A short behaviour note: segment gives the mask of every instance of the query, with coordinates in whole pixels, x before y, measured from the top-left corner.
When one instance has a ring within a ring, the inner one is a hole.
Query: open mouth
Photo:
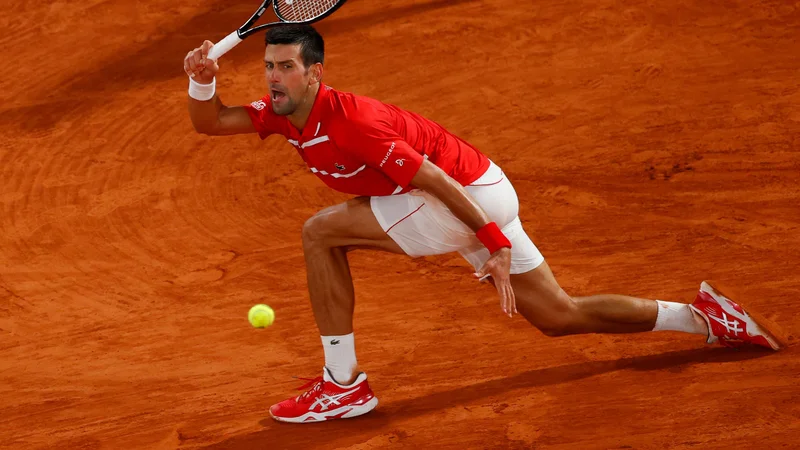
[[[271,97],[273,102],[278,102],[282,100],[286,97],[285,93],[281,91],[276,89],[272,89],[271,92]]]

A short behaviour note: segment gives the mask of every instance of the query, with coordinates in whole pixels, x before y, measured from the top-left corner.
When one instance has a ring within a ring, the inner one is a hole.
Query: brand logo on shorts
[[[384,165],[387,161],[394,150],[396,146],[395,142],[392,142],[390,147],[388,151],[382,160],[379,166],[379,167],[383,167]]]
[[[399,158],[401,159],[397,159],[395,162],[397,165],[402,167],[404,164],[405,159]]]
[[[266,109],[266,104],[264,101],[260,100],[259,100],[251,103],[251,106],[255,109],[259,111],[264,109],[265,107]]]
[[[347,169],[346,168],[344,165],[337,164],[339,163],[334,163],[334,165],[339,171],[343,171]]]

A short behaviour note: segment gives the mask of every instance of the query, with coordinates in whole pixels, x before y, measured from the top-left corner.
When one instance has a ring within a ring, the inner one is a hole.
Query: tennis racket
[[[321,20],[330,15],[344,4],[346,0],[265,0],[257,10],[246,23],[213,46],[208,55],[209,59],[216,60],[240,43],[249,36],[263,29],[273,26],[290,23],[299,24],[310,24]],[[280,21],[252,27],[269,7],[271,3],[278,20]]]

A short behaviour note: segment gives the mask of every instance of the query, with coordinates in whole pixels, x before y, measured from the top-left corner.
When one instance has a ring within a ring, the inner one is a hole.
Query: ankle
[[[355,380],[357,372],[357,361],[355,351],[353,332],[347,335],[335,336],[321,336],[325,358],[325,367],[332,379],[338,384],[346,386],[350,384]]]
[[[358,376],[358,372],[353,372],[351,375],[340,378],[332,376],[334,382],[342,387],[346,387],[351,385],[357,380]]]

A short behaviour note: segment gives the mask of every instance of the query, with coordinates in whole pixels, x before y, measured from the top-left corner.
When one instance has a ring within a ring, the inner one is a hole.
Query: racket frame
[[[280,9],[277,5],[278,0],[265,0],[251,17],[240,27],[213,46],[208,56],[209,59],[216,60],[241,42],[249,36],[267,28],[285,24],[311,24],[321,20],[331,15],[344,4],[347,0],[339,0],[334,6],[324,13],[316,17],[306,21],[287,21],[280,13]],[[250,28],[264,13],[270,6],[271,5],[279,21],[261,25]]]

